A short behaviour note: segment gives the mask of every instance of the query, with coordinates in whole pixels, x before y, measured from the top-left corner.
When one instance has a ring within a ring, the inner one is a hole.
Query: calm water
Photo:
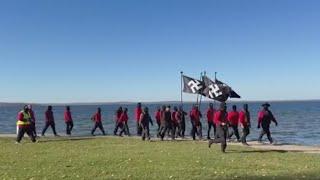
[[[304,102],[273,102],[271,109],[279,123],[279,127],[271,126],[272,134],[275,140],[279,143],[284,143],[308,145],[320,145],[320,101],[306,101]],[[104,105],[100,106],[94,105],[71,105],[75,127],[74,125],[73,135],[89,135],[93,124],[90,119],[91,115],[95,112],[97,107],[101,107],[103,112],[103,124],[108,134],[112,134],[114,126],[114,114],[119,105]],[[0,105],[0,134],[9,133],[15,133],[15,127],[17,112],[21,110],[22,105]],[[249,137],[250,140],[256,140],[258,136],[259,132],[256,128],[257,124],[257,114],[261,103],[248,103],[250,108],[252,119],[252,127]],[[54,106],[54,112],[57,130],[60,134],[64,134],[65,130],[65,125],[63,119],[64,106]],[[36,114],[37,122],[37,130],[39,134],[42,130],[44,119],[44,113],[46,109],[46,106],[34,106],[34,110]],[[121,105],[128,108],[130,120],[129,121],[130,131],[133,135],[136,132],[135,127],[135,120],[133,119],[135,104],[125,105]],[[152,114],[153,115],[156,109],[161,104],[143,104],[149,107]],[[206,135],[207,124],[205,119],[202,119],[203,127],[203,134]],[[202,112],[204,115],[208,105],[208,103],[204,103],[201,107]],[[229,103],[227,108],[231,109],[231,105],[235,104],[242,108],[242,103]],[[187,135],[190,131],[190,120],[187,119]],[[188,112],[193,104],[185,104],[185,108]],[[151,134],[156,134],[156,126],[151,127]],[[52,133],[50,127],[46,133]],[[100,133],[98,129],[96,133]],[[172,104],[173,107],[176,104]]]

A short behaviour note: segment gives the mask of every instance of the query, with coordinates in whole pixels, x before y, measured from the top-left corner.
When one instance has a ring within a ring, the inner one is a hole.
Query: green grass
[[[237,146],[229,146],[226,154],[221,154],[219,145],[214,145],[210,150],[206,143],[200,142],[185,141],[177,142],[143,142],[135,138],[124,138],[106,137],[106,138],[70,140],[66,138],[41,139],[39,143],[33,144],[28,140],[24,139],[22,145],[18,145],[14,144],[14,139],[10,138],[0,138],[0,179],[117,179],[320,179],[320,155],[316,154],[290,153],[278,151],[263,151]]]

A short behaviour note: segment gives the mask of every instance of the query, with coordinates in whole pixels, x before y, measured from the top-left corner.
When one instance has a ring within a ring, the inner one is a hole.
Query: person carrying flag
[[[262,142],[262,139],[265,134],[266,134],[268,139],[270,142],[270,144],[273,144],[273,140],[271,136],[270,127],[271,122],[274,122],[276,126],[278,126],[278,122],[277,121],[270,110],[269,111],[269,107],[272,106],[268,103],[265,103],[262,105],[263,109],[259,112],[258,117],[258,127],[256,128],[260,129],[262,126],[262,129],[260,135],[258,139],[259,142]]]
[[[182,105],[181,107],[180,105],[178,112],[176,114],[176,118],[178,122],[179,126],[178,130],[179,129],[178,135],[182,138],[186,137],[185,136],[185,132],[186,126],[185,121],[185,117],[187,114],[183,109]]]

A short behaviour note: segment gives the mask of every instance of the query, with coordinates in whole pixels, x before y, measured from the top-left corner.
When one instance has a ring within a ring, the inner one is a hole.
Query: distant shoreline
[[[61,103],[42,103],[22,102],[0,102],[0,106],[7,105],[21,105],[25,104],[40,105],[58,105],[56,106],[63,105],[109,105],[124,104],[126,105],[135,104],[138,102],[128,102],[125,101],[121,102],[73,102],[67,103],[69,102]],[[271,103],[276,102],[274,103],[297,102],[320,102],[320,99],[313,99],[309,100],[268,100],[270,101],[264,100],[231,100],[226,102],[229,103],[259,103],[266,102],[266,101]],[[180,104],[180,101],[141,101],[141,103],[148,104]],[[195,103],[195,101],[185,101],[182,103],[191,104]],[[214,101],[210,101],[206,100],[201,102],[204,103],[209,103]]]

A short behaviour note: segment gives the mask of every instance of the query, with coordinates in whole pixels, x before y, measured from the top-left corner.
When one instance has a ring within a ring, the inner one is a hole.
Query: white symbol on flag
[[[220,90],[219,86],[216,84],[211,84],[209,87],[209,97],[212,98],[221,96],[223,94]]]
[[[189,81],[188,85],[193,93],[197,93],[199,90],[203,88],[203,86],[202,86],[200,81],[194,80],[190,80],[192,81]]]

